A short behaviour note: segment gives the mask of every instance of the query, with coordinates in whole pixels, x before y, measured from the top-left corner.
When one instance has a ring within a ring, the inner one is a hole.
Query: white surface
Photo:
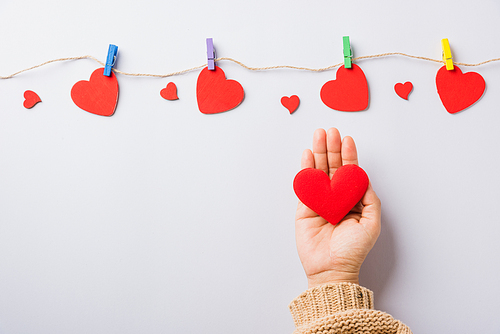
[[[461,70],[478,72],[486,79],[487,91],[475,106],[453,116],[445,112],[433,84],[439,64],[399,57],[358,61],[368,78],[370,93],[370,109],[359,113],[344,113],[328,109],[319,99],[320,86],[335,77],[335,70],[319,73],[284,70],[252,72],[226,61],[219,64],[230,78],[238,80],[245,88],[245,100],[237,109],[218,115],[203,115],[196,109],[195,88],[198,71],[167,79],[135,78],[118,75],[120,95],[117,111],[110,119],[80,111],[69,98],[73,83],[87,78],[98,65],[91,60],[57,63],[0,82],[0,333],[288,333],[294,327],[286,305],[307,286],[295,248],[293,221],[296,199],[291,186],[303,149],[310,146],[314,128],[337,126],[343,135],[352,135],[358,144],[361,164],[366,169],[383,203],[383,233],[362,269],[361,283],[375,291],[376,306],[408,324],[415,333],[498,333],[499,265],[499,218],[495,211],[499,198],[499,130],[500,62]],[[91,1],[73,2],[3,1],[0,5],[1,76],[51,59],[90,54],[104,61],[109,43],[119,45],[118,69],[131,72],[168,73],[205,63],[205,37],[213,37],[219,56],[233,57],[250,66],[289,65],[323,67],[342,61],[342,35],[350,35],[355,56],[397,51],[439,59],[441,38],[449,38],[455,61],[476,62],[500,56],[499,32],[500,8],[498,1],[377,1],[353,2],[251,1],[181,1]],[[170,81],[177,83],[180,101],[170,102],[159,97],[159,91]],[[300,108],[291,116],[280,104],[280,97],[294,94],[301,98]],[[393,92],[394,83],[412,81],[415,88],[406,102]],[[22,107],[24,90],[37,91],[43,102],[28,111]]]

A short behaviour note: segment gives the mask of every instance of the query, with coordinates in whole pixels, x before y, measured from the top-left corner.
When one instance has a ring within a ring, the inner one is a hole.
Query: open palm
[[[306,206],[299,202],[296,215],[296,241],[299,255],[309,282],[309,287],[327,283],[349,282],[358,283],[359,272],[361,265],[378,238],[380,231],[380,219],[381,203],[370,184],[362,200],[337,225],[332,225]],[[332,128],[326,132],[322,129],[315,130],[313,141],[313,151],[306,149],[303,154],[301,161],[301,168],[314,168],[322,170],[331,178],[337,169],[343,165],[350,164],[358,164],[358,159],[355,143],[351,137],[345,137],[342,141],[338,129]]]

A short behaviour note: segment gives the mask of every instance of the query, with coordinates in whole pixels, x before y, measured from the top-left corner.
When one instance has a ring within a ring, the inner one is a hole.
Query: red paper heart
[[[208,70],[208,67],[204,68],[199,74],[197,82],[197,99],[199,110],[205,114],[212,114],[219,113],[230,110],[238,106],[242,101],[244,97],[244,91],[240,83],[234,80],[227,80],[224,71],[217,66],[215,66],[215,70]]]
[[[71,93],[71,97],[74,103],[80,108],[91,113],[103,116],[112,116],[115,110],[118,98],[118,83],[115,75],[112,71],[109,77],[103,75],[104,68],[99,68],[92,73],[89,81],[82,80],[76,83],[72,88]]]
[[[290,114],[291,114],[296,110],[299,105],[300,101],[299,97],[296,95],[289,96],[291,97],[283,96],[281,99],[281,103],[284,107],[288,109]]]
[[[30,90],[28,90],[24,92],[24,95],[25,101],[23,102],[23,106],[28,109],[32,108],[35,105],[39,102],[41,102],[41,100],[39,96],[34,92]]]
[[[365,193],[369,183],[368,177],[364,170],[353,164],[349,164],[338,168],[331,180],[325,172],[319,169],[309,168],[301,170],[296,176],[293,184],[294,190],[300,201],[319,215],[329,222],[334,225],[341,221],[357,203],[361,200]]]
[[[449,113],[453,114],[465,109],[473,104],[482,97],[485,89],[485,82],[482,76],[475,72],[462,73],[459,67],[455,65],[453,70],[447,70],[445,65],[438,70],[436,77],[436,84],[438,93],[444,106]]]
[[[346,69],[343,65],[338,69],[336,75],[336,80],[332,80],[327,82],[322,86],[320,94],[321,98],[324,104],[333,109],[341,111],[360,111],[365,110],[368,106],[369,97],[368,86],[365,75],[360,67],[352,63],[352,69]]]
[[[404,84],[400,83],[395,84],[394,88],[397,95],[402,98],[406,100],[408,100],[408,96],[410,92],[411,92],[413,88],[413,84],[410,82],[405,82]]]
[[[177,88],[175,84],[176,83],[171,82],[167,84],[166,88],[162,89],[160,92],[161,97],[162,97],[167,100],[176,100],[178,99],[177,92]]]

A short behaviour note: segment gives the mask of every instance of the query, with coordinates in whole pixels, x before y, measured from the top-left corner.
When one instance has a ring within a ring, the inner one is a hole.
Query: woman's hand
[[[331,224],[303,204],[299,202],[296,214],[296,240],[299,256],[308,279],[309,288],[322,284],[330,283],[349,282],[359,284],[358,278],[361,265],[379,236],[381,223],[381,204],[370,183],[362,200],[336,225]],[[328,174],[330,179],[340,166],[347,164],[358,164],[357,153],[355,143],[351,137],[345,137],[342,141],[337,129],[331,128],[327,133],[322,129],[315,130],[313,141],[313,151],[306,149],[303,153],[301,161],[301,168],[314,168],[322,170]]]

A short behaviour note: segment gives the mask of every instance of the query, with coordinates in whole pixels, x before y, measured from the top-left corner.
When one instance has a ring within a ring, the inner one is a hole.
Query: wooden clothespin
[[[215,66],[216,52],[214,47],[213,46],[213,40],[212,38],[208,38],[206,39],[207,49],[208,69],[211,70],[215,70]]]
[[[454,70],[454,68],[451,51],[448,39],[446,38],[441,40],[442,44],[443,54],[442,52],[443,58],[444,63],[445,61],[446,69],[449,70]]]
[[[350,69],[352,66],[352,52],[349,39],[349,36],[344,36],[343,39],[343,44],[344,64],[344,68]]]
[[[107,58],[104,70],[103,75],[108,76],[110,76],[112,68],[115,64],[117,55],[118,47],[115,45],[110,44],[109,47],[108,51]]]

